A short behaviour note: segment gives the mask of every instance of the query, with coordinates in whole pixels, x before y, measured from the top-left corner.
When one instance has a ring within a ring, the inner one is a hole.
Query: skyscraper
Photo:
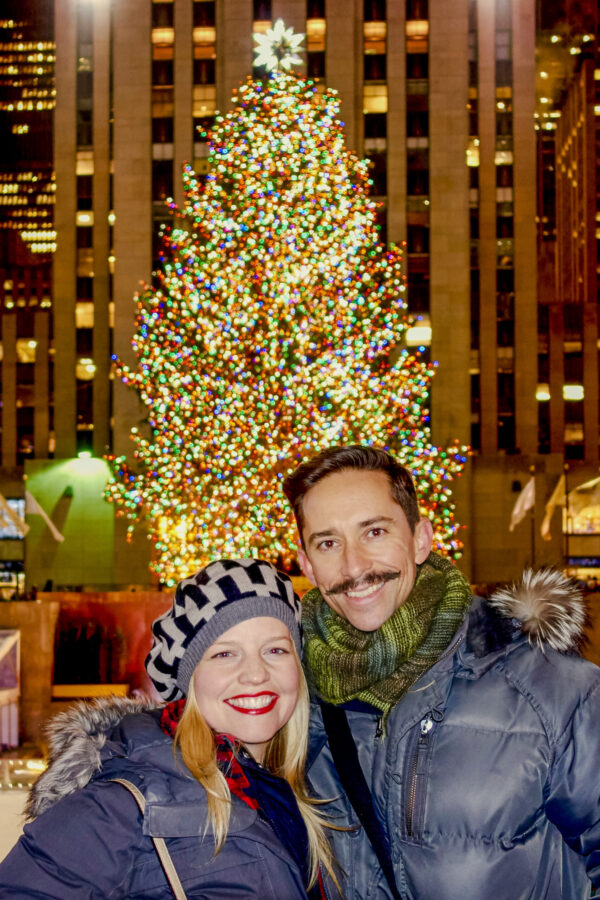
[[[469,471],[456,486],[459,519],[467,524],[465,568],[475,581],[511,577],[537,552],[529,534],[507,535],[515,495],[535,465],[538,480],[538,514],[562,465],[564,445],[574,446],[580,420],[563,397],[563,385],[585,383],[582,465],[597,466],[597,368],[591,330],[580,329],[586,348],[578,364],[547,336],[551,305],[538,302],[537,256],[546,217],[538,200],[547,151],[536,133],[536,4],[531,0],[262,0],[104,0],[55,0],[57,105],[55,115],[56,229],[58,249],[54,256],[54,429],[57,457],[71,457],[79,449],[129,451],[128,431],[143,417],[134,396],[110,377],[110,353],[128,360],[134,315],[133,295],[141,280],[150,280],[158,253],[160,225],[168,219],[166,197],[181,198],[181,164],[190,160],[200,175],[206,172],[207,132],[218,110],[226,110],[232,90],[253,71],[252,33],[266,30],[278,17],[306,36],[304,56],[306,74],[339,91],[348,145],[372,164],[373,193],[379,201],[382,239],[406,243],[409,310],[419,319],[411,338],[427,345],[439,365],[431,396],[432,439],[441,446],[455,438],[474,447]],[[559,544],[538,547],[536,562],[559,561]],[[569,225],[562,205],[555,217],[563,237]],[[593,62],[586,77],[595,86]],[[554,254],[543,271],[554,272]],[[540,400],[547,383],[551,401]],[[553,273],[541,282],[557,285]],[[589,247],[591,219],[583,242]]]

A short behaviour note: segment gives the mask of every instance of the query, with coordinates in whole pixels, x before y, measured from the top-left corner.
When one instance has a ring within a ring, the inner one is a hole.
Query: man
[[[316,702],[313,707],[310,779],[320,796],[334,798],[326,808],[337,824],[354,827],[333,833],[334,848],[342,873],[345,898],[426,900],[583,900],[600,884],[600,669],[575,654],[586,616],[582,599],[558,572],[525,573],[522,586],[498,593],[490,603],[472,597],[470,587],[453,563],[432,552],[432,527],[419,513],[414,486],[408,472],[386,452],[368,447],[333,447],[300,466],[284,483],[300,531],[299,561],[307,577],[319,587],[304,596],[305,666]]]

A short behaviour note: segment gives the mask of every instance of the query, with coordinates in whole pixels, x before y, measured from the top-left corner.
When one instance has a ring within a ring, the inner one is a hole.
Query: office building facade
[[[475,581],[510,579],[525,562],[560,562],[560,543],[543,545],[528,532],[508,534],[511,507],[534,468],[538,482],[536,528],[545,499],[562,467],[568,420],[580,411],[549,414],[566,381],[563,345],[549,352],[538,302],[538,277],[540,144],[536,130],[536,5],[530,0],[274,0],[107,0],[55,0],[57,102],[55,111],[56,249],[53,260],[54,389],[54,454],[69,459],[81,450],[128,452],[128,431],[143,420],[135,395],[113,379],[110,368],[111,352],[131,361],[136,289],[150,279],[157,260],[159,227],[167,220],[166,197],[181,201],[181,163],[191,161],[199,174],[207,172],[207,133],[217,110],[227,110],[232,90],[253,71],[253,32],[264,32],[278,17],[306,36],[303,54],[305,73],[339,92],[348,147],[372,163],[373,194],[380,202],[382,239],[405,243],[409,310],[431,329],[430,357],[439,363],[430,401],[433,441],[442,445],[455,439],[474,448],[465,476],[456,483],[459,521],[466,523],[464,568]],[[596,359],[584,386],[587,429],[581,433],[580,465],[597,467],[597,353],[589,336],[586,360]],[[552,399],[541,412],[540,383],[548,384]]]

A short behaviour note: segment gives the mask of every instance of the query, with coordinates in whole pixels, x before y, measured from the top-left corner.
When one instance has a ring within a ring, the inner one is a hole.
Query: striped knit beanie
[[[146,669],[159,695],[167,702],[186,696],[193,672],[207,649],[226,631],[238,623],[257,617],[274,617],[283,622],[289,630],[297,652],[301,657],[301,605],[289,578],[264,561],[252,559],[214,561],[191,577],[181,581],[177,587],[172,607],[151,625],[154,639],[152,648],[146,659]]]

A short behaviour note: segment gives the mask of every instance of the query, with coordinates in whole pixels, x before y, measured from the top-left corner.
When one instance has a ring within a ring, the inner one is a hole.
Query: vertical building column
[[[134,295],[140,288],[140,282],[151,278],[152,207],[151,94],[151,4],[144,0],[130,0],[119,7],[119,18],[114,29],[114,76],[113,87],[114,109],[114,202],[115,217],[114,238],[115,267],[114,282],[114,350],[121,359],[135,366],[131,342],[134,332],[135,310]],[[138,425],[144,414],[135,392],[116,381],[114,396],[114,450],[118,454],[130,451],[129,433],[132,426]]]
[[[54,164],[57,184],[54,224],[57,235],[58,252],[53,256],[53,295],[54,333],[60,336],[60,353],[56,354],[54,361],[54,424],[57,458],[73,457],[76,449],[76,388],[75,373],[76,351],[75,310],[77,257],[76,240],[76,153],[77,128],[76,107],[77,36],[77,0],[55,0],[56,82],[61,86],[57,94],[54,118]]]
[[[565,419],[565,412],[562,391],[564,383],[564,326],[563,307],[561,303],[553,303],[549,309],[549,374],[550,406],[550,452],[564,455]]]
[[[272,0],[271,7],[273,25],[280,17],[284,22],[286,28],[293,27],[295,34],[305,33],[306,29],[306,0]],[[306,41],[302,42],[300,56],[305,56],[306,48]],[[300,72],[302,67],[299,66],[295,66],[293,71]]]
[[[598,293],[596,221],[597,193],[600,187],[597,182],[596,169],[596,118],[594,113],[596,101],[596,83],[594,77],[594,64],[592,60],[586,60],[583,66],[583,94],[585,106],[584,120],[585,124],[584,138],[583,169],[584,189],[582,193],[585,205],[582,217],[584,221],[583,247],[584,261],[583,284],[583,331],[582,336],[584,403],[584,453],[586,462],[597,464],[599,457],[599,435],[600,429],[599,414],[600,392],[598,350]]]
[[[495,20],[493,3],[480,2],[478,6],[478,120],[480,146],[479,185],[479,258],[480,280],[480,323],[479,336],[480,394],[482,399],[480,416],[481,430],[480,450],[483,455],[497,452],[498,412],[497,367],[497,297],[496,270],[497,262],[496,239],[496,195],[495,144],[496,133],[495,104]]]
[[[15,312],[2,314],[2,346],[3,350],[2,361],[2,467],[16,466],[17,424],[17,401],[16,388],[17,384],[16,371],[17,362],[16,343],[17,338],[16,319]]]
[[[583,310],[583,375],[584,397],[584,449],[586,461],[594,464],[598,463],[599,445],[599,419],[598,415],[599,403],[598,330],[598,308],[596,302],[585,302]]]
[[[433,441],[444,445],[455,438],[467,443],[470,435],[470,383],[467,362],[470,351],[470,314],[468,172],[466,161],[468,137],[468,118],[466,104],[468,89],[468,0],[456,0],[450,5],[442,0],[429,0],[430,29],[429,59],[430,211],[430,273],[431,283],[430,306],[432,324],[432,357],[439,362],[438,374],[432,385],[431,414]]]
[[[193,0],[175,0],[174,21],[175,25],[174,70],[174,198],[180,209],[183,203],[183,184],[181,175],[183,163],[187,162],[193,165],[194,159],[193,145],[194,139],[192,117],[193,53],[193,21],[192,12]]]
[[[344,123],[344,130],[347,147],[359,156],[363,156],[363,64],[362,3],[357,0],[326,0],[326,62],[325,67],[327,86],[338,91],[341,103],[341,119]]]
[[[93,346],[93,358],[96,368],[93,385],[93,451],[96,456],[101,456],[109,450],[110,434],[110,337],[109,314],[110,292],[109,266],[110,244],[109,230],[110,194],[110,120],[111,4],[95,4],[94,9],[94,32],[93,63],[94,71],[93,104],[94,113],[93,124],[94,165],[92,206],[94,213],[93,239],[94,259],[93,303],[94,307]]]
[[[43,459],[48,457],[49,431],[49,412],[50,406],[49,383],[49,311],[37,310],[34,315],[34,337],[36,344],[34,371],[34,455],[36,459]]]
[[[406,182],[407,172],[406,149],[406,51],[405,30],[406,26],[405,5],[400,3],[394,4],[389,3],[388,7],[387,24],[387,76],[388,98],[387,135],[387,217],[388,239],[397,243],[406,239],[407,233],[406,210]]]
[[[216,5],[216,74],[217,110],[221,113],[227,112],[231,106],[231,97],[234,91],[252,72],[253,47],[252,34],[252,2],[239,2],[239,0],[220,0]]]
[[[535,263],[537,255],[535,215],[537,185],[532,175],[536,170],[536,144],[533,124],[535,108],[535,6],[533,0],[513,0],[513,133],[514,173],[513,201],[514,205],[514,262],[515,276],[514,337],[515,357],[514,363],[516,438],[516,446],[523,454],[535,454],[538,448],[536,386],[537,382],[537,267]]]

